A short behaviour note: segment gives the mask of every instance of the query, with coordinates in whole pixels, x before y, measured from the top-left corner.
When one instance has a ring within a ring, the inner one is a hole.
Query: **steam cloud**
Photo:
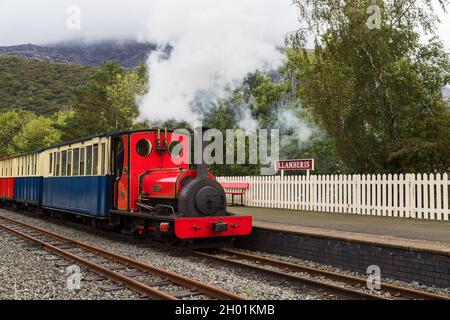
[[[210,99],[225,98],[227,88],[233,88],[239,85],[247,74],[256,70],[268,70],[277,68],[283,62],[284,56],[280,50],[286,33],[297,28],[297,13],[290,0],[168,0],[157,0],[152,2],[147,33],[144,40],[159,44],[162,51],[150,56],[148,62],[150,79],[150,92],[141,99],[141,117],[152,121],[171,119],[190,121],[196,120],[200,117],[192,112],[190,105],[194,100],[206,96]],[[172,48],[170,55],[164,50],[168,45]]]
[[[304,142],[309,140],[313,134],[313,130],[314,130],[313,126],[304,120],[298,117],[298,116],[293,110],[289,109],[283,109],[278,114],[278,127],[293,130],[293,135],[289,138],[295,138],[299,142]]]

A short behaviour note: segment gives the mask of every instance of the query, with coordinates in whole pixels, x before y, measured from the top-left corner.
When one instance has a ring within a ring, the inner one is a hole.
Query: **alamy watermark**
[[[69,291],[73,291],[80,290],[81,288],[81,282],[82,276],[80,268],[78,265],[72,265],[68,267],[67,266],[66,273],[68,275],[67,282],[67,288]]]
[[[367,282],[366,284],[368,289],[371,290],[380,290],[381,288],[381,268],[377,265],[369,265],[366,272],[368,275]]]
[[[70,5],[66,10],[66,14],[68,15],[66,21],[66,26],[68,30],[72,31],[76,31],[81,30],[82,23],[81,19],[81,9],[79,6],[75,5]]]
[[[369,15],[368,19],[366,23],[367,28],[371,30],[375,29],[379,30],[381,29],[382,21],[382,17],[381,8],[377,5],[373,3],[373,4],[368,7],[367,10],[367,14]]]
[[[260,165],[262,175],[272,175],[276,174],[275,163],[279,159],[280,147],[280,133],[278,129],[260,129],[256,130],[226,129],[224,132],[217,129],[205,129],[201,134],[195,129],[193,139],[191,139],[191,133],[185,129],[177,129],[172,134],[179,137],[179,144],[169,150],[173,161],[176,165],[183,164],[197,164],[205,163],[209,165],[216,164],[221,164]],[[194,144],[194,153],[192,160],[191,155],[190,148],[184,139],[192,140]],[[202,127],[202,122],[195,122],[194,128]]]

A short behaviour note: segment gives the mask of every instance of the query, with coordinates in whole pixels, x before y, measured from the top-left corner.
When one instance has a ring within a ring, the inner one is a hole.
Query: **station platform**
[[[297,233],[320,237],[334,238],[400,248],[405,249],[437,253],[450,256],[450,222],[373,216],[358,215],[343,213],[313,212],[282,209],[259,208],[236,206],[227,208],[231,212],[238,215],[253,215],[254,227]]]

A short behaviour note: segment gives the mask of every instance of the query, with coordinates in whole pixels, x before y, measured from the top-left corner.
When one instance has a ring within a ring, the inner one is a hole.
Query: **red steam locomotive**
[[[167,130],[154,129],[150,130],[106,133],[52,146],[37,151],[0,160],[0,202],[29,207],[37,207],[46,212],[67,214],[90,222],[96,225],[101,224],[146,238],[151,238],[186,244],[199,243],[214,245],[228,241],[238,236],[248,235],[252,229],[252,218],[248,216],[235,216],[227,212],[226,196],[223,188],[208,170],[207,165],[203,162],[195,168],[190,168],[188,160],[190,155],[190,135],[178,134]]]

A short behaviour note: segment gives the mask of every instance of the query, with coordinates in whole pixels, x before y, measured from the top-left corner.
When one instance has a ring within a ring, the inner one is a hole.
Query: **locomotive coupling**
[[[213,230],[216,232],[221,232],[228,231],[228,223],[222,222],[217,222],[213,223]]]

